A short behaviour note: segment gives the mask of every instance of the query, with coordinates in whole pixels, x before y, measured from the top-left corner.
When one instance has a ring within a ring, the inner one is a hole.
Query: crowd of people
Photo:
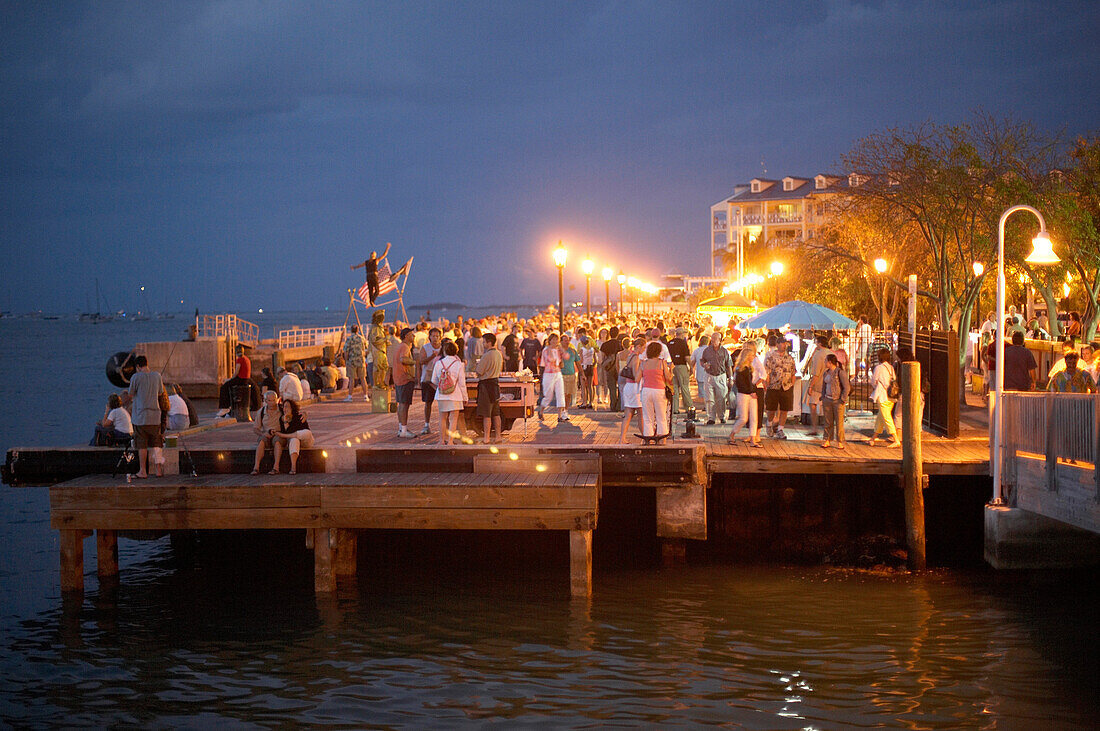
[[[1047,390],[1060,393],[1096,393],[1100,368],[1100,342],[1082,340],[1081,318],[1077,312],[1069,312],[1066,331],[1060,342],[1061,356],[1051,365],[1044,380],[1040,375],[1037,361],[1032,350],[1025,345],[1026,339],[1049,340],[1046,317],[1033,318],[1025,325],[1023,317],[1018,314],[1015,307],[1009,307],[1002,326],[1005,339],[1003,381],[1004,389],[1011,391]],[[987,396],[996,375],[996,344],[997,322],[995,313],[990,312],[978,331],[980,362],[973,369],[984,374],[983,390]]]
[[[160,373],[151,370],[145,355],[137,355],[134,360],[135,371],[125,392],[109,394],[103,417],[95,423],[91,446],[134,447],[138,456],[138,471],[135,476],[142,480],[152,473],[163,477],[166,459],[163,452],[165,431],[177,431],[199,423],[195,405],[184,395],[178,384],[163,382]]]
[[[397,406],[397,437],[412,438],[436,433],[442,445],[468,438],[464,411],[471,398],[466,379],[476,380],[475,414],[485,443],[502,442],[500,378],[508,374],[537,381],[537,419],[565,425],[580,410],[603,410],[620,413],[619,441],[626,443],[633,424],[646,439],[668,436],[673,415],[695,420],[697,402],[707,425],[730,424],[729,441],[761,447],[762,437],[785,440],[788,414],[807,412],[810,438],[819,438],[823,447],[845,448],[845,408],[855,382],[864,384],[876,418],[870,443],[898,447],[898,363],[914,359],[910,349],[877,339],[864,316],[851,332],[745,332],[686,315],[675,315],[669,326],[659,317],[632,314],[590,318],[569,312],[559,333],[557,312],[549,310],[525,319],[509,312],[486,318],[408,324],[373,318],[368,335],[351,325],[335,358],[325,358],[311,368],[297,363],[253,375],[249,358],[238,352],[234,376],[220,387],[218,418],[231,418],[239,411],[253,415],[257,441],[254,475],[268,449],[275,455],[273,474],[278,472],[282,453],[289,452],[291,473],[296,471],[299,452],[315,442],[301,405],[319,394],[347,389],[346,400],[371,398],[370,388],[392,388]],[[163,473],[163,433],[198,423],[194,407],[175,384],[163,384],[140,355],[128,392],[111,395],[91,443],[110,446],[132,442],[140,457],[139,477]],[[1100,345],[1068,337],[1044,384],[1039,381],[1034,355],[1023,343],[1030,326],[1011,310],[1006,320],[1005,383],[1006,390],[1046,389],[1067,393],[1096,393]],[[981,327],[981,365],[989,384],[996,369],[993,316]],[[422,427],[409,426],[417,392],[422,410]],[[433,409],[438,415],[438,426],[432,427]]]
[[[787,415],[802,408],[795,398],[795,380],[804,381],[812,436],[821,438],[823,446],[845,447],[845,407],[854,379],[876,385],[880,430],[889,444],[897,444],[897,430],[892,418],[897,399],[887,397],[896,378],[895,365],[880,370],[877,364],[897,362],[893,350],[874,340],[865,316],[851,333],[779,332],[745,333],[733,327],[715,327],[707,320],[689,315],[674,315],[668,325],[661,317],[636,315],[587,317],[569,312],[559,333],[557,312],[549,310],[526,319],[511,313],[477,319],[379,326],[389,343],[382,351],[398,405],[397,436],[407,439],[431,434],[432,403],[440,401],[439,440],[447,445],[466,432],[462,408],[470,400],[465,377],[478,380],[476,403],[485,442],[499,441],[499,380],[501,373],[536,379],[538,386],[536,413],[541,422],[553,416],[556,424],[566,424],[577,411],[602,409],[621,413],[620,440],[627,443],[632,425],[647,439],[669,435],[672,416],[696,417],[696,402],[701,402],[707,425],[732,423],[731,443],[742,429],[748,428],[747,443],[759,448],[762,436],[784,440]],[[373,359],[354,325],[344,342],[343,357],[370,375]],[[408,420],[417,386],[423,406],[423,428],[410,428]],[[440,379],[448,381],[446,395],[441,395]]]

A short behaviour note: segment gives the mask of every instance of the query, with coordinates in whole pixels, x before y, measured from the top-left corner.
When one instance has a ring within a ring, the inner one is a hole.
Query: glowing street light
[[[623,271],[621,269],[617,276],[617,280],[619,285],[619,312],[621,316],[623,313],[623,287],[626,282],[627,278]]]
[[[995,379],[994,388],[995,400],[991,427],[993,431],[992,446],[994,459],[993,468],[994,505],[1003,505],[1002,464],[1001,442],[1002,438],[1002,402],[1004,367],[1005,304],[1004,241],[1005,223],[1009,216],[1018,211],[1028,211],[1038,219],[1041,229],[1033,240],[1033,250],[1025,260],[1029,263],[1039,265],[1048,265],[1057,263],[1061,260],[1053,251],[1051,240],[1047,234],[1045,220],[1040,212],[1033,207],[1021,204],[1009,207],[1002,214],[999,221],[998,242],[996,348],[994,375]]]
[[[779,278],[782,274],[784,270],[784,264],[780,261],[776,260],[771,263],[770,270],[774,280],[774,304],[779,305]]]
[[[977,261],[972,263],[972,268],[975,278],[980,278],[984,273],[984,263]],[[980,319],[981,313],[981,286],[979,285],[975,303],[975,308]]]
[[[591,317],[590,296],[590,279],[595,266],[594,262],[587,255],[582,264],[582,269],[585,275],[586,281],[586,317]]]
[[[611,318],[610,286],[610,282],[613,276],[613,270],[609,267],[604,267],[602,270],[602,275],[605,282],[605,305],[607,317]]]
[[[564,332],[564,296],[563,273],[567,258],[567,251],[559,239],[558,245],[553,252],[553,260],[558,270],[559,296],[559,334]]]
[[[888,262],[883,258],[877,258],[873,263],[875,269],[879,275],[881,293],[879,305],[880,313],[880,328],[885,330],[885,304],[886,294],[885,277],[883,276],[889,267]]]

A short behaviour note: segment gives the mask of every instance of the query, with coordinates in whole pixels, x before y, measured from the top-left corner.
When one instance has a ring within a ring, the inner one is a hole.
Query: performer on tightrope
[[[351,266],[352,270],[360,268],[366,268],[366,279],[368,286],[369,302],[370,306],[374,306],[375,301],[378,296],[379,289],[378,274],[378,262],[385,259],[391,247],[391,243],[387,242],[386,247],[380,258],[376,251],[372,251],[369,259],[361,263]]]

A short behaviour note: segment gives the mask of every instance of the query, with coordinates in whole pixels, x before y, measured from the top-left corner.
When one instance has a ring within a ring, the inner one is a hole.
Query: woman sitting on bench
[[[108,399],[103,420],[95,425],[95,433],[89,446],[127,446],[132,440],[133,430],[132,421],[129,413],[122,407],[121,398],[116,394],[111,394]]]
[[[300,411],[298,404],[291,400],[281,403],[280,430],[272,434],[274,445],[274,465],[269,474],[278,474],[284,443],[290,454],[290,467],[289,474],[296,474],[296,465],[301,447],[310,448],[314,443],[314,438],[304,415]]]

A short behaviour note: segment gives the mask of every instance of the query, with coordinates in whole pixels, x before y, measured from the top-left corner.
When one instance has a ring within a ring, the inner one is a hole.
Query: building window
[[[760,191],[760,183],[755,181],[751,183],[751,192],[754,193],[759,193]]]
[[[778,215],[782,218],[792,218],[795,214],[795,206],[792,204],[780,204],[777,206],[778,210]]]

